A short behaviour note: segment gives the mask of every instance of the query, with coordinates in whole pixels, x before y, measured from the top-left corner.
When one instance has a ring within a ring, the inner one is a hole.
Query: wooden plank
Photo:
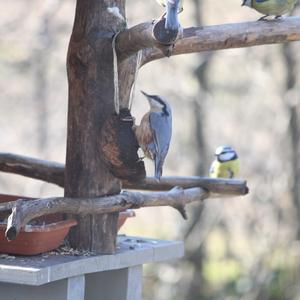
[[[85,290],[85,277],[84,275],[81,275],[77,276],[68,278],[67,289],[67,299],[65,300],[84,300]]]
[[[46,258],[43,256],[24,257],[0,258],[0,283],[15,283],[21,285],[27,285],[38,286],[69,278],[97,272],[102,272],[129,268],[147,263],[159,262],[173,259],[177,259],[183,256],[183,243],[176,241],[166,241],[136,237],[124,236],[118,237],[117,253],[113,255],[97,255],[83,256],[45,254]]]
[[[126,299],[123,300],[140,300],[142,296],[142,280],[143,268],[140,264],[139,266],[135,266],[127,269],[127,288]]]

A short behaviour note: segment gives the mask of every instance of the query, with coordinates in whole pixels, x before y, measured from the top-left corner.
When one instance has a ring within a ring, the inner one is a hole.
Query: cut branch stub
[[[183,219],[187,220],[188,218],[185,208],[184,199],[184,189],[182,187],[176,186],[168,193],[173,193],[175,196],[176,194],[179,200],[177,205],[176,203],[173,207],[173,208],[177,209],[179,213],[180,213],[183,218]]]
[[[102,129],[101,133],[100,146],[102,153],[102,159],[108,167],[110,171],[115,177],[132,181],[137,181],[145,178],[146,174],[144,162],[140,160],[137,153],[139,146],[132,128],[133,124],[133,118],[128,109],[122,109],[119,115],[114,115],[107,119]]]
[[[11,215],[8,218],[7,224],[7,228],[5,234],[6,237],[8,241],[11,241],[15,239],[19,232],[21,228],[21,227],[17,225],[19,224],[21,219],[22,219],[22,210],[20,209],[24,200],[20,199],[18,201],[17,199],[15,206],[13,207]]]
[[[21,229],[31,220],[44,215],[58,213],[76,214],[81,216],[89,214],[105,214],[123,211],[129,208],[168,206],[172,207],[178,210],[185,219],[184,206],[192,202],[199,202],[210,197],[210,193],[203,189],[199,188],[183,189],[176,187],[167,192],[152,192],[148,193],[132,192],[125,192],[116,195],[110,196],[83,198],[56,197],[25,201],[21,199],[16,201],[13,208],[7,224],[6,237],[10,240],[15,239]],[[6,203],[7,207],[3,206],[1,209],[5,210],[10,207],[13,203]]]

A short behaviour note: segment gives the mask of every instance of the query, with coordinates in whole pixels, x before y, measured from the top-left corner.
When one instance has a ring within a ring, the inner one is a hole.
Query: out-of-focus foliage
[[[140,71],[132,110],[138,121],[148,108],[139,89],[167,96],[173,108],[174,120],[174,134],[164,171],[164,175],[194,175],[199,173],[199,161],[208,169],[215,147],[222,144],[230,144],[238,151],[241,162],[240,177],[249,180],[250,196],[238,198],[208,199],[202,207],[191,205],[188,209],[190,220],[185,223],[176,211],[166,208],[150,208],[138,210],[136,219],[129,220],[122,230],[125,234],[142,235],[166,239],[185,239],[186,257],[176,262],[145,267],[144,299],[170,300],[219,299],[233,300],[276,299],[296,300],[300,298],[299,276],[300,244],[297,235],[300,220],[296,207],[299,182],[293,182],[298,170],[296,147],[300,137],[292,134],[298,129],[300,65],[300,43],[292,43],[287,52],[282,45],[274,45],[219,51],[210,57],[205,54],[184,55],[154,62],[143,67]],[[67,83],[65,65],[65,58],[74,15],[75,3],[70,0],[58,0],[36,1],[17,0],[3,2],[0,12],[0,86],[1,90],[0,113],[1,143],[0,150],[64,162],[66,139],[67,105]],[[201,18],[203,24],[208,25],[257,19],[259,15],[252,10],[240,6],[240,0],[199,0],[201,4]],[[61,195],[63,191],[57,187],[12,175],[0,174],[0,192],[36,196]],[[161,16],[162,11],[155,1],[127,0],[127,17],[129,26]],[[183,27],[197,25],[196,0],[186,0],[184,12],[179,16]],[[198,153],[199,138],[197,126],[200,116],[206,153]],[[195,72],[209,58],[209,63],[202,72],[201,87]],[[286,80],[293,70],[295,83],[291,85]],[[201,105],[201,115],[195,113],[195,107]],[[148,162],[147,171],[153,173],[152,165]],[[287,59],[292,57],[293,63],[288,66]]]

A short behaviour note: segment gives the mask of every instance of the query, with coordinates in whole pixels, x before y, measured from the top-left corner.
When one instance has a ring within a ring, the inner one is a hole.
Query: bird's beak
[[[151,95],[150,95],[145,92],[141,90],[141,93],[146,97],[148,101],[151,100]]]
[[[148,98],[150,95],[145,92],[141,90],[141,93]]]

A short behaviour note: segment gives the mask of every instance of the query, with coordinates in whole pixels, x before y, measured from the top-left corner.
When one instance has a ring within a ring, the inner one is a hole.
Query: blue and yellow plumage
[[[246,6],[250,7],[263,14],[265,15],[259,20],[263,20],[265,17],[270,16],[276,16],[276,18],[280,17],[284,14],[291,12],[293,9],[297,0],[244,0],[242,4],[242,6]]]
[[[210,171],[210,177],[215,178],[231,178],[236,177],[239,171],[240,166],[240,162],[237,154],[235,150],[229,146],[221,146],[216,149],[215,153],[215,157],[216,157],[211,166]]]

